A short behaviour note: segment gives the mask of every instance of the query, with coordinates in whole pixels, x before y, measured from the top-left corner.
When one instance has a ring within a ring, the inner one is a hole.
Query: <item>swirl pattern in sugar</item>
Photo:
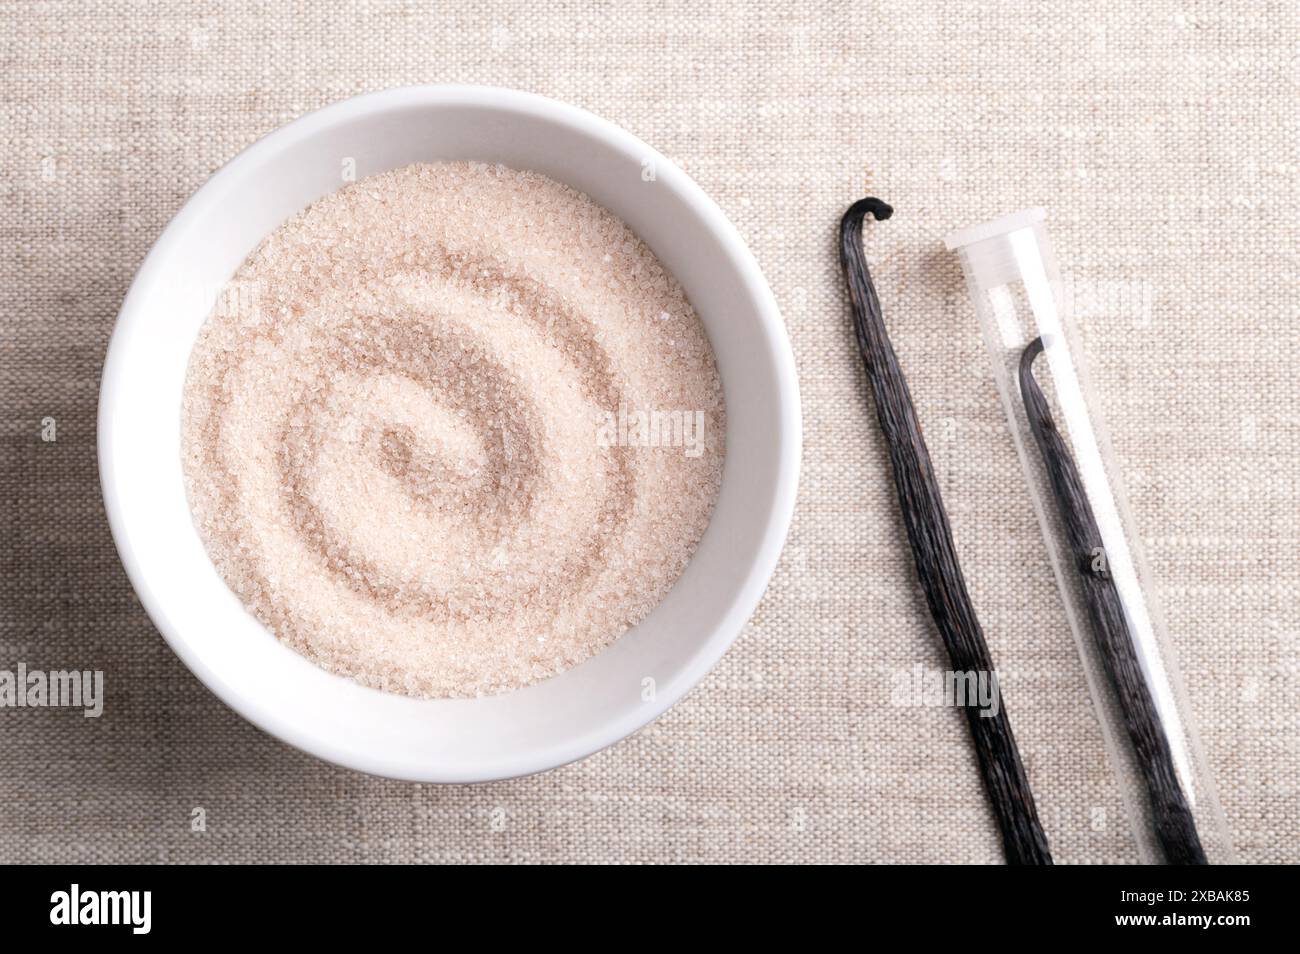
[[[722,392],[708,338],[679,285],[628,227],[584,196],[537,174],[478,164],[415,165],[360,181],[323,199],[279,228],[251,255],[201,331],[187,373],[182,425],[186,486],[198,530],[221,576],[274,635],[327,669],[381,689],[431,698],[505,692],[562,673],[610,644],[655,607],[683,570],[707,525],[720,484],[725,438]],[[626,425],[653,416],[682,424],[666,436]]]

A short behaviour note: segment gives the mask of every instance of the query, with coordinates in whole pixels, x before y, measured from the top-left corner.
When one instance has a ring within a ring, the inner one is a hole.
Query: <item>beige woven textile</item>
[[[1028,205],[1045,204],[1066,277],[1083,290],[1079,319],[1238,855],[1251,862],[1300,861],[1299,564],[1300,174],[1295,3],[1153,0],[1143,3],[742,2],[517,4],[393,1],[154,4],[76,0],[0,4],[3,271],[0,275],[0,668],[102,668],[108,685],[104,717],[50,709],[0,710],[0,861],[998,862],[1002,855],[957,711],[889,705],[891,672],[945,661],[920,599],[841,292],[833,236],[842,207],[868,190],[895,204],[896,218],[870,232],[869,247],[894,340],[927,430],[969,579],[1005,681],[1007,702],[1057,858],[1070,863],[1137,860],[1052,581],[956,262],[940,245],[944,232]],[[800,370],[806,438],[798,510],[782,563],[749,629],[703,685],[651,727],[607,751],[548,775],[477,787],[418,786],[360,776],[295,752],[227,711],[174,657],[137,604],[110,542],[93,457],[99,371],[118,306],[147,249],[187,197],[239,150],[297,115],[363,91],[441,81],[495,84],[539,92],[596,111],[671,155],[718,201],[749,242],[782,305]],[[43,419],[55,418],[57,441],[41,440]],[[192,831],[193,809],[204,808],[206,831]]]

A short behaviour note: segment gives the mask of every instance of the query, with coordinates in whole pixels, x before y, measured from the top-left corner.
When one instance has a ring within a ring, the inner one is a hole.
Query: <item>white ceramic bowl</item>
[[[100,394],[98,447],[105,506],[122,561],[149,615],[180,658],[221,699],[259,727],[316,756],[365,772],[409,780],[446,782],[484,781],[546,770],[593,753],[646,725],[696,685],[729,647],[754,609],[776,564],[793,513],[800,453],[800,412],[793,359],[776,303],[753,257],[721,211],[684,173],[636,137],[585,111],[534,95],[491,88],[451,86],[397,89],[350,99],[306,116],[267,136],[225,166],[187,202],[153,247],[125,299],[109,349]],[[657,610],[608,649],[557,678],[509,694],[473,700],[418,700],[372,690],[322,670],[272,637],[241,605],[216,573],[193,526],[182,483],[179,412],[188,353],[220,287],[266,235],[291,215],[341,185],[344,159],[353,159],[357,178],[421,161],[473,159],[535,170],[584,192],[627,222],[680,281],[708,329],[724,386],[728,417],[726,471],[711,525],[684,574]]]

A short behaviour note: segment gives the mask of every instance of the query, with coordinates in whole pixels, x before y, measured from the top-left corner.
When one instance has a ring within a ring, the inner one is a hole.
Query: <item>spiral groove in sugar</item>
[[[720,480],[725,419],[719,383],[703,328],[676,283],[621,222],[580,195],[539,176],[496,167],[450,164],[412,167],[365,180],[324,199],[273,233],[239,271],[237,306],[217,309],[200,334],[187,379],[183,425],[186,476],[197,525],[221,575],[276,636],[329,669],[391,691],[443,697],[505,691],[555,674],[597,652],[651,610],[680,573],[703,532]],[[602,424],[628,408],[699,415],[703,452],[597,439]]]

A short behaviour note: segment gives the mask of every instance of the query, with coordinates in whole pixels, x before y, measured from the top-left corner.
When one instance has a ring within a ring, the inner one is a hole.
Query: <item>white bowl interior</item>
[[[499,90],[435,87],[392,91],[344,102],[304,118],[259,142],[216,175],[179,214],[148,257],[124,305],[105,369],[100,416],[100,457],[106,504],[123,561],[149,613],[178,654],[221,698],[256,724],[313,754],[365,771],[415,780],[472,782],[551,768],[606,746],[645,724],[688,691],[720,657],[752,612],[775,564],[792,512],[799,448],[799,411],[792,359],[774,302],[752,258],[721,213],[686,176],[639,140],[588,114],[541,98]],[[475,700],[416,700],[371,690],[325,672],[274,639],[247,613],[217,575],[191,522],[181,474],[179,410],[188,353],[219,289],[256,245],[286,218],[343,183],[344,162],[353,161],[357,178],[416,162],[470,158],[536,170],[588,194],[627,222],[680,280],[707,327],[724,385],[728,416],[727,453],[722,491],[708,531],[685,573],[656,611],[606,651],[555,679],[513,693]]]

